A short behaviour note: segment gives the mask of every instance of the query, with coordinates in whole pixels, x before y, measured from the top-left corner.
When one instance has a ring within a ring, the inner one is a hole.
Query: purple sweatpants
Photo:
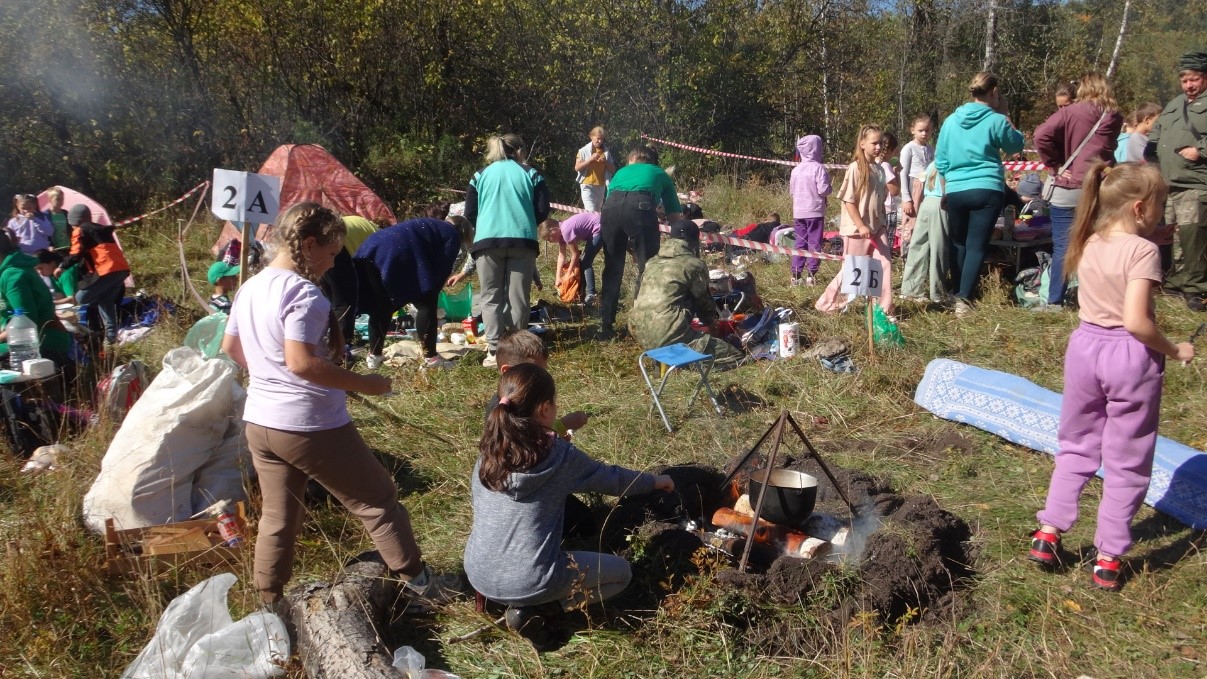
[[[1158,424],[1165,358],[1140,342],[1123,328],[1106,328],[1082,322],[1069,339],[1064,366],[1064,393],[1058,436],[1060,446],[1044,510],[1037,513],[1037,520],[1064,532],[1071,528],[1077,519],[1079,497],[1084,486],[1102,466],[1104,470],[1103,494],[1099,508],[1094,543],[1100,553],[1115,557],[1124,555],[1132,545],[1130,525],[1146,493],[1150,481]]]
[[[794,218],[795,247],[815,252],[820,251],[822,241],[824,225],[824,216],[814,218]],[[811,275],[816,275],[820,265],[820,260],[793,255],[791,259],[791,270],[793,277],[799,277],[806,267]]]

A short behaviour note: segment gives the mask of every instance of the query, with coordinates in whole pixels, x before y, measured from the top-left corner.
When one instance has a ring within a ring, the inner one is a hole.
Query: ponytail
[[[479,480],[488,489],[501,492],[506,490],[509,474],[531,470],[547,458],[551,445],[550,431],[535,420],[536,410],[542,405],[555,400],[556,392],[552,377],[542,368],[533,364],[524,363],[512,367],[501,376],[498,393],[500,402],[488,415],[479,447],[480,453]]]
[[[1133,219],[1130,212],[1135,201],[1139,200],[1147,204],[1163,203],[1168,188],[1158,169],[1153,164],[1123,163],[1112,168],[1107,162],[1098,161],[1090,167],[1083,182],[1082,194],[1069,235],[1069,243],[1064,265],[1064,275],[1066,280],[1075,273],[1088,241],[1093,234],[1108,231],[1114,222],[1123,220],[1130,223]]]
[[[516,158],[518,152],[522,149],[524,142],[519,135],[512,133],[500,135],[493,135],[487,139],[487,149],[484,160],[488,165],[498,161]]]

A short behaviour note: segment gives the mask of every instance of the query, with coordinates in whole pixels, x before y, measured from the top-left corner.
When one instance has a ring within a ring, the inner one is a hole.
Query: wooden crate
[[[216,519],[208,518],[117,531],[112,518],[105,521],[105,571],[113,575],[156,574],[175,567],[196,567],[207,569],[229,566],[238,562],[249,539],[244,503],[240,502],[236,504],[235,514],[243,541],[239,546],[229,547],[224,544],[219,532]]]

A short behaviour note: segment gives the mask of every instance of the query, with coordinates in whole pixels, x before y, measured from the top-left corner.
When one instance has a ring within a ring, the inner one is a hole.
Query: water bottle
[[[38,333],[36,325],[25,313],[23,309],[17,308],[7,324],[10,366],[13,370],[20,371],[24,360],[36,359],[40,358]]]

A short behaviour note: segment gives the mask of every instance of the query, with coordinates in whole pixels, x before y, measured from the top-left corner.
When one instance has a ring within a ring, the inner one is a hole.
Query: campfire
[[[803,559],[827,558],[840,561],[846,554],[855,511],[836,479],[790,414],[784,411],[754,446],[737,462],[723,484],[731,499],[711,514],[706,527],[694,520],[682,521],[680,527],[697,535],[705,546],[739,560],[737,569],[744,573],[752,558],[758,570],[764,570],[782,556]],[[805,447],[806,454],[817,462],[847,506],[850,515],[845,519],[826,514],[815,514],[819,479],[805,472],[775,467],[785,432],[790,428]],[[757,455],[766,442],[774,439],[767,459]],[[746,490],[737,477],[744,473]],[[746,469],[753,463],[763,465],[753,470]]]

